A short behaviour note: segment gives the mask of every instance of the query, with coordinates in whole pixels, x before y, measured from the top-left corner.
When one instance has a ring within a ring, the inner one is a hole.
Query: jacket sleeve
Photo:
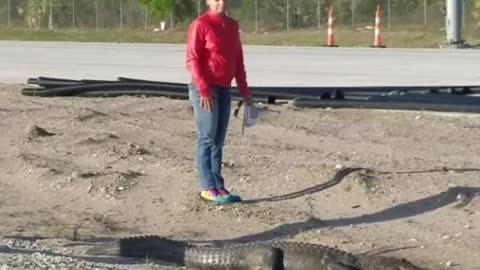
[[[237,48],[238,48],[236,54],[236,67],[235,78],[238,89],[241,96],[246,97],[251,95],[246,79],[246,72],[245,70],[244,61],[242,45],[239,32],[238,26],[238,24],[236,28],[237,38],[237,43],[238,41]]]
[[[189,27],[188,31],[186,49],[186,63],[188,71],[191,73],[193,83],[199,91],[199,95],[205,97],[210,96],[210,89],[204,74],[202,70],[201,60],[202,50],[204,47],[205,41],[204,30],[202,26],[198,21],[193,21]]]

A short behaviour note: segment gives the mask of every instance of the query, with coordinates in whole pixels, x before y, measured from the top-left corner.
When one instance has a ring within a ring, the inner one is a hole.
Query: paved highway
[[[256,86],[269,85],[276,86],[299,85],[297,86],[312,85],[316,86],[420,85],[465,84],[480,85],[480,50],[456,49],[402,49],[293,47],[245,46],[245,61],[249,83]],[[0,83],[25,83],[28,78],[41,76],[77,79],[98,79],[113,80],[120,76],[160,81],[189,82],[189,76],[185,68],[185,49],[184,45],[156,44],[79,43],[75,42],[36,42],[0,41]]]

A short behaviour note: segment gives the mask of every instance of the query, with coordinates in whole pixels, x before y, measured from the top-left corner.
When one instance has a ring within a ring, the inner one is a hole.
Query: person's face
[[[225,14],[227,7],[227,0],[207,0],[207,5],[211,11],[218,15],[222,15]]]

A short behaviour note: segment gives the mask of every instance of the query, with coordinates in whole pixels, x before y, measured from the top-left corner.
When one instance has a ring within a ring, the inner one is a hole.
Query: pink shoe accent
[[[218,190],[217,188],[218,193],[222,196],[225,196],[230,194],[227,190],[223,188],[219,188]]]

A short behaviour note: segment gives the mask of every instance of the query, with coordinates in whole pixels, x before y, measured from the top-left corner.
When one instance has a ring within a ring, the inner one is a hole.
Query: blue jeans
[[[188,87],[189,89],[189,98],[193,105],[195,125],[197,137],[195,151],[195,161],[197,173],[200,182],[200,186],[203,190],[207,189],[220,188],[224,188],[224,179],[221,174],[222,164],[222,156],[225,139],[229,122],[231,106],[231,89],[214,86],[211,86],[213,102],[212,111],[208,112],[200,106],[200,96],[195,86],[191,82]]]

